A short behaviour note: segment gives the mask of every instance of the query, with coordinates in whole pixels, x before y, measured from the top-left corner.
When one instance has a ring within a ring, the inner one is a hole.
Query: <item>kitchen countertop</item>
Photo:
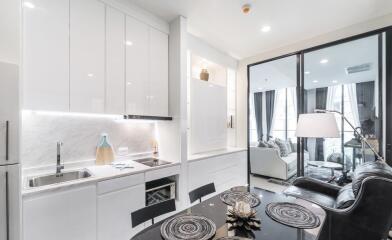
[[[64,172],[87,169],[92,175],[91,177],[59,183],[34,188],[28,187],[27,183],[28,179],[32,177],[45,175],[54,173],[54,170],[48,171],[40,171],[35,173],[31,172],[27,175],[22,175],[22,196],[25,197],[35,194],[58,190],[71,187],[76,186],[94,183],[110,179],[132,175],[140,173],[144,173],[149,171],[175,166],[181,163],[173,163],[154,167],[150,167],[132,160],[123,160],[119,161],[116,161],[116,163],[123,163],[128,164],[134,168],[117,169],[111,165],[79,167],[66,168],[62,171]]]
[[[238,152],[247,151],[247,149],[245,148],[238,148],[230,147],[232,148],[228,148],[217,150],[205,152],[194,154],[188,156],[188,161],[190,162],[204,159],[208,158],[213,157],[230,154]]]

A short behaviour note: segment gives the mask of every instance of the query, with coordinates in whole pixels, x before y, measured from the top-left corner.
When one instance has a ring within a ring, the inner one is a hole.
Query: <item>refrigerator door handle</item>
[[[9,240],[10,234],[10,229],[9,212],[9,181],[8,172],[5,172],[5,195],[6,213],[6,240]]]
[[[7,119],[6,124],[6,126],[5,139],[6,137],[5,142],[6,146],[4,147],[6,148],[5,151],[5,160],[8,161],[9,159],[9,122]]]

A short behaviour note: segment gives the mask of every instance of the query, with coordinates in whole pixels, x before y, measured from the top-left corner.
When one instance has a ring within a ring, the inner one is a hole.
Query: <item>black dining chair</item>
[[[216,192],[215,186],[214,183],[210,183],[208,184],[195,189],[190,192],[189,193],[190,203],[192,203],[196,201],[196,200],[200,200],[198,201],[201,202],[201,198],[209,194]]]
[[[131,213],[132,227],[134,227],[149,220],[151,220],[153,225],[154,223],[154,218],[167,213],[172,212],[176,210],[175,201],[175,199],[171,199],[155,204],[151,205],[135,211]]]

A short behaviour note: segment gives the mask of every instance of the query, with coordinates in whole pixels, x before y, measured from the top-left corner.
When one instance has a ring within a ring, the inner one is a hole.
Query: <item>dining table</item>
[[[232,230],[226,221],[229,206],[223,202],[218,193],[214,196],[175,214],[168,219],[178,216],[187,214],[203,216],[213,221],[216,226],[216,230],[215,234],[211,239],[215,240],[226,237],[232,237],[237,236],[246,239],[271,240],[317,240],[319,236],[326,219],[326,212],[319,206],[308,201],[278,193],[272,192],[264,189],[253,187],[236,187],[236,190],[246,191],[252,193],[260,199],[260,204],[254,208],[257,211],[256,216],[260,221],[260,229],[249,231],[240,231]],[[319,226],[309,229],[302,229],[289,226],[278,222],[269,217],[265,210],[268,203],[285,202],[297,204],[302,206],[314,213],[320,220]],[[161,226],[165,219],[146,228],[134,236],[131,240],[158,240],[163,239],[161,235]]]

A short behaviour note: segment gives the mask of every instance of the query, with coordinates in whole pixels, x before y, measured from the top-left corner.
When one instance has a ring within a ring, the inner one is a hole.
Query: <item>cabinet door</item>
[[[131,214],[134,211],[144,207],[145,205],[145,187],[143,183],[132,187],[99,196],[98,201],[98,240],[110,240],[114,239],[119,240],[129,240],[134,235],[143,229],[143,224],[140,225],[132,229]]]
[[[23,200],[23,239],[26,240],[68,240],[72,239],[83,240],[96,240],[96,189],[95,185],[85,186],[86,187],[73,188],[66,190],[60,190],[57,192],[44,193],[38,196],[33,196]]]
[[[126,17],[126,113],[136,115],[145,115],[148,101],[147,102],[148,93],[147,89],[148,85],[148,63],[149,41],[149,27],[145,24],[138,21],[130,17]]]
[[[104,113],[105,87],[104,74],[105,65],[104,63],[105,39],[105,7],[103,3],[95,0],[71,0],[70,8],[70,108],[71,112]]]
[[[105,108],[105,112],[111,114],[125,114],[125,15],[119,11],[108,6],[106,8],[106,85]]]
[[[24,109],[62,111],[69,111],[69,0],[33,0],[34,8],[23,8],[23,106]]]
[[[153,28],[150,28],[150,32],[149,69],[149,91],[148,98],[149,102],[148,111],[147,115],[156,116],[168,116],[168,35]]]
[[[2,165],[19,162],[19,93],[19,87],[18,66],[14,64],[4,63],[0,62],[0,166]]]

